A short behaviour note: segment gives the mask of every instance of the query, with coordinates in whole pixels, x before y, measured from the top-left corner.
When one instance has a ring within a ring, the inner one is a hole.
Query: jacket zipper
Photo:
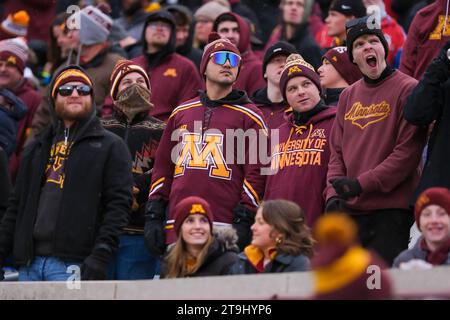
[[[128,144],[129,130],[131,126],[131,121],[127,119],[126,125],[125,126],[124,141],[127,146]]]

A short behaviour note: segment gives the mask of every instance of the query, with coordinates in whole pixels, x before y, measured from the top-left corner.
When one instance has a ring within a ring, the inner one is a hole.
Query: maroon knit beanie
[[[175,218],[174,227],[175,231],[178,237],[182,225],[184,221],[189,215],[194,214],[201,214],[207,217],[210,225],[211,232],[212,234],[213,224],[214,218],[209,203],[201,197],[193,196],[185,198],[176,205],[174,209],[174,220]]]
[[[442,187],[433,187],[427,189],[421,193],[416,202],[415,207],[415,217],[416,225],[420,231],[420,216],[422,212],[427,206],[432,205],[438,205],[445,209],[450,216],[450,190],[446,188]]]
[[[307,78],[311,80],[316,86],[321,93],[320,77],[316,72],[313,66],[304,60],[301,55],[297,54],[290,54],[286,61],[286,64],[282,72],[280,80],[280,90],[283,96],[285,102],[287,101],[286,94],[286,89],[288,81],[292,78],[302,76]]]
[[[200,70],[201,75],[204,76],[205,71],[210,58],[212,53],[220,51],[229,51],[241,56],[241,55],[237,47],[233,44],[227,39],[221,38],[219,34],[215,32],[211,32],[208,39],[208,44],[205,46],[201,61]],[[239,68],[240,70],[242,63],[242,59]]]
[[[362,78],[363,75],[357,66],[351,62],[347,53],[347,47],[342,46],[336,47],[329,50],[323,55],[322,59],[327,59],[346,82],[350,85]]]

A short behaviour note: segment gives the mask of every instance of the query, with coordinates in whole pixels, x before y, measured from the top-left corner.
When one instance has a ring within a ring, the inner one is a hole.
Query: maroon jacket
[[[450,40],[450,15],[448,18],[446,32],[443,34],[447,0],[436,0],[435,2],[427,6],[419,11],[412,21],[404,47],[400,66],[400,70],[406,74],[420,80],[428,65],[437,55],[446,42]]]
[[[264,199],[285,199],[297,203],[304,211],[307,225],[312,227],[319,216],[323,213],[325,204],[322,193],[326,185],[326,179],[330,155],[329,146],[329,139],[336,112],[336,107],[330,107],[313,116],[305,125],[298,126],[294,122],[294,114],[290,114],[287,121],[279,127],[279,143],[274,145],[275,149],[272,155],[271,169],[278,171],[274,174],[267,176]]]
[[[2,21],[6,19],[8,15],[24,9],[30,17],[30,19],[26,39],[31,40],[35,39],[50,42],[50,36],[49,32],[51,23],[55,15],[56,5],[57,1],[53,0],[6,0],[4,6]]]
[[[267,125],[269,129],[275,129],[279,127],[286,122],[286,117],[288,112],[292,110],[287,104],[287,103],[283,101],[279,103],[274,103],[269,100],[267,96],[267,88],[257,90],[255,94],[252,98],[252,100],[255,104],[262,112]]]
[[[146,57],[142,55],[132,60],[137,64],[143,67],[149,75],[152,92],[152,101],[155,106],[150,115],[166,122],[174,108],[184,102],[195,97],[203,86],[199,73],[193,63],[188,59],[176,53],[172,53],[158,65],[152,69],[148,68]]]
[[[19,121],[18,126],[16,145],[16,149],[10,157],[9,163],[10,173],[14,182],[16,176],[20,161],[23,147],[29,133],[32,123],[33,118],[40,103],[42,98],[40,93],[33,87],[29,80],[25,79],[23,83],[17,88],[11,91],[24,102],[28,109],[26,115],[23,119]]]
[[[333,178],[342,177],[357,178],[363,190],[361,195],[350,199],[347,203],[348,208],[357,211],[365,211],[385,209],[409,209],[409,201],[418,183],[420,174],[419,165],[426,137],[426,130],[410,124],[403,118],[403,109],[407,98],[418,82],[414,79],[397,70],[377,84],[367,84],[363,78],[343,91],[339,99],[336,118],[332,131],[330,141],[331,156],[328,171],[327,181]],[[336,195],[334,188],[328,183],[325,192],[327,200]]]
[[[238,48],[242,57],[242,64],[238,78],[233,87],[235,90],[244,90],[250,97],[254,94],[256,90],[260,89],[266,86],[262,73],[262,60],[252,51],[250,39],[251,33],[248,23],[240,15],[230,12],[225,13],[228,14],[233,15],[236,19],[238,23],[240,31],[240,39],[238,44]],[[217,32],[217,29],[213,30]]]
[[[200,196],[208,200],[214,215],[215,222],[228,224],[232,223],[233,209],[240,203],[255,212],[263,194],[265,176],[260,174],[260,167],[259,158],[253,164],[248,161],[248,157],[256,151],[250,151],[249,145],[257,146],[258,141],[253,139],[247,140],[245,145],[227,140],[227,129],[244,130],[254,129],[256,133],[267,130],[261,113],[248,99],[244,92],[234,90],[229,96],[221,100],[211,103],[202,91],[200,96],[179,106],[172,112],[158,148],[152,175],[152,182],[149,196],[150,200],[164,199],[169,201],[169,218],[167,222],[168,236],[168,243],[173,242],[176,238],[173,228],[173,206],[188,196]],[[239,163],[237,157],[240,150],[245,157],[245,164]],[[175,147],[179,147],[176,158],[172,160],[171,155]],[[227,150],[231,145],[234,150]],[[207,131],[200,132],[202,127]],[[175,130],[177,135],[173,137]]]

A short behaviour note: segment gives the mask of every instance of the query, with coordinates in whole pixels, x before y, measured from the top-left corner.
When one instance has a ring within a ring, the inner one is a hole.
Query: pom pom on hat
[[[13,14],[10,14],[1,24],[1,28],[4,32],[13,37],[17,37],[20,36],[24,37],[27,35],[27,31],[30,19],[29,14],[25,10],[21,10]]]

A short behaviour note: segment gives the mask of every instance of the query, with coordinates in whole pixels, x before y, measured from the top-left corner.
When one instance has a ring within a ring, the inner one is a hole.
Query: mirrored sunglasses
[[[232,52],[226,51],[219,51],[211,54],[212,61],[216,64],[219,65],[224,65],[228,59],[229,62],[231,67],[234,68],[239,66],[241,60],[240,56]]]

